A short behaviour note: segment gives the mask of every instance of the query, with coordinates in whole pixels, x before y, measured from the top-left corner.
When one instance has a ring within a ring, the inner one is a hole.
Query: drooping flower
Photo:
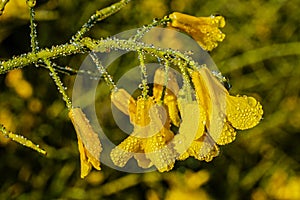
[[[187,86],[183,87],[179,92],[178,103],[181,119],[181,123],[179,129],[179,133],[175,136],[173,141],[175,150],[179,153],[178,160],[183,160],[190,156],[192,156],[199,160],[211,161],[219,152],[218,145],[222,145],[227,144],[235,140],[236,132],[235,128],[242,130],[251,128],[257,125],[262,118],[263,112],[261,104],[254,97],[240,96],[231,96],[226,89],[216,77],[212,73],[208,68],[203,67],[198,70],[191,71],[191,77],[195,90],[195,94],[188,94],[187,90],[185,90]],[[192,97],[196,95],[196,100]]]
[[[169,17],[171,21],[168,26],[172,27],[177,28],[185,32],[198,42],[198,44],[205,50],[210,51],[216,47],[217,47],[218,43],[223,41],[226,35],[222,33],[219,29],[219,28],[223,28],[225,26],[225,22],[224,17],[220,16],[200,17],[196,17],[185,14],[179,13],[180,12],[175,12],[171,14],[170,13]]]
[[[192,81],[194,85],[196,93],[197,101],[200,108],[204,108],[206,112],[206,118],[205,127],[208,133],[217,144],[222,145],[227,144],[231,142],[235,139],[236,134],[235,129],[245,130],[253,127],[257,125],[260,121],[262,117],[263,113],[262,107],[260,103],[254,98],[245,96],[231,96],[223,85],[216,79],[208,68],[203,67],[198,70],[191,72]]]
[[[199,160],[204,160],[208,162],[210,161],[219,154],[219,149],[215,142],[206,131],[205,127],[206,121],[206,112],[203,108],[198,105],[197,101],[193,99],[184,88],[179,91],[178,104],[181,117],[181,123],[179,128],[179,132],[174,138],[173,142],[174,148],[178,154],[177,159],[180,160],[184,160],[190,156],[192,156]]]
[[[78,147],[80,155],[81,169],[81,178],[83,178],[87,176],[91,170],[92,166],[93,167],[98,170],[101,170],[100,165],[100,154],[102,150],[101,144],[98,135],[92,128],[88,120],[85,115],[81,109],[82,108],[72,108],[69,112],[69,116],[72,122],[77,134],[78,142]]]
[[[123,89],[112,92],[111,98],[114,105],[119,108],[124,108],[125,112],[124,113],[129,115],[131,123],[133,124],[134,128],[133,133],[112,150],[110,155],[114,164],[123,168],[130,158],[134,157],[137,161],[138,165],[143,168],[148,168],[154,165],[160,172],[172,170],[175,160],[175,155],[173,149],[169,146],[169,142],[174,136],[173,132],[170,129],[170,121],[163,105],[158,105],[153,97],[149,97],[139,96],[136,101]],[[115,101],[117,95],[129,98],[118,101]]]

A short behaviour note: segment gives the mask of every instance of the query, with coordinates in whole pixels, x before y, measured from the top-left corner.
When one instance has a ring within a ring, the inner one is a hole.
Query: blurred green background
[[[299,66],[300,44],[300,0],[254,0],[250,1],[228,0],[217,1],[191,0],[133,0],[130,4],[115,15],[100,23],[87,35],[96,38],[104,37],[141,26],[174,11],[178,11],[197,16],[208,16],[212,14],[222,14],[226,19],[226,27],[222,30],[226,35],[226,39],[210,54],[219,68],[229,78],[232,85],[231,93],[253,96],[263,103],[264,118],[259,125],[252,129],[239,132],[236,140],[231,144],[221,147],[220,155],[208,163],[190,159],[176,163],[172,171],[165,173],[154,172],[142,174],[130,174],[118,171],[102,165],[102,172],[93,171],[86,179],[80,179],[80,170],[76,134],[67,116],[67,111],[61,98],[46,69],[32,66],[0,76],[0,123],[5,125],[8,129],[28,137],[48,151],[48,155],[44,156],[4,138],[0,134],[0,199],[146,199],[150,200],[167,199],[300,199],[300,98],[300,70]],[[67,42],[95,10],[110,5],[113,1],[102,1],[40,0],[38,4],[36,19],[38,20],[38,40],[41,48]],[[30,51],[29,25],[27,8],[21,4],[26,0],[11,0],[0,19],[0,59],[7,59],[14,55]],[[109,116],[111,112],[106,108],[99,111],[99,117],[105,116],[102,120],[109,134],[113,134],[117,129]],[[56,60],[59,64],[78,68],[86,55],[78,55]],[[132,60],[119,60],[119,68],[114,74],[127,71]],[[70,95],[74,77],[61,75]],[[99,99],[104,105],[109,103],[107,87],[103,84],[103,96]]]

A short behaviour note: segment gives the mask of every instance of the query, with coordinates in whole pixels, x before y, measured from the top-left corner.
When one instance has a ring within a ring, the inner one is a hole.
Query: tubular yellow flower
[[[235,138],[236,134],[234,128],[242,130],[251,128],[257,125],[260,121],[262,117],[263,113],[262,106],[257,100],[252,97],[242,96],[231,96],[225,88],[213,75],[208,68],[204,67],[197,71],[193,71],[191,74],[192,80],[195,87],[197,99],[199,106],[203,108],[207,111],[206,120],[206,128],[209,134],[216,143],[222,145],[232,142]]]
[[[172,170],[175,160],[175,154],[168,144],[169,142],[174,136],[173,132],[169,130],[170,128],[170,121],[165,111],[164,113],[164,107],[157,104],[156,103],[153,97],[145,97],[139,96],[135,104],[131,103],[130,106],[129,113],[130,120],[134,127],[133,133],[111,151],[111,158],[114,164],[120,167],[125,166],[129,159],[133,157],[137,160],[139,166],[143,168],[148,168],[155,165],[160,172]],[[116,101],[112,97],[112,102],[118,107],[123,107],[115,104],[120,104],[121,101]],[[121,90],[122,93],[127,91]],[[134,110],[133,105],[136,105]]]
[[[174,148],[179,155],[177,159],[182,161],[190,156],[192,156],[199,160],[204,160],[208,162],[212,160],[216,156],[217,156],[219,152],[218,148],[216,144],[212,139],[205,131],[206,117],[206,113],[203,108],[198,106],[198,103],[194,100],[189,100],[183,96],[183,97],[178,98],[178,103],[182,121],[180,125],[179,132],[174,138],[173,142],[174,144]],[[179,93],[184,93],[183,89]]]
[[[97,133],[95,133],[90,124],[88,120],[83,112],[80,108],[72,108],[69,112],[69,116],[75,128],[77,134],[78,142],[78,146],[80,155],[81,167],[81,178],[82,178],[86,177],[89,173],[92,167],[92,165],[95,169],[100,170],[100,154],[102,150],[100,140]]]
[[[205,50],[210,51],[216,47],[217,47],[218,43],[223,41],[226,35],[222,33],[219,29],[219,28],[223,28],[225,26],[225,22],[224,17],[220,16],[200,17],[196,17],[184,14],[177,12],[175,12],[169,15],[171,21],[169,24],[169,26],[180,29],[181,30],[185,32],[195,39],[200,46]]]

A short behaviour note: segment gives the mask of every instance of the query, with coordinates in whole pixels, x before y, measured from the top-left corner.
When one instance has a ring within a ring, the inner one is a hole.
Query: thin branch
[[[142,89],[142,93],[143,97],[147,97],[148,93],[147,76],[147,69],[146,69],[144,53],[140,50],[136,51],[138,52],[138,57],[140,64],[141,75]]]
[[[36,53],[37,52],[39,48],[38,49],[37,33],[36,26],[37,26],[34,19],[35,15],[35,12],[33,7],[31,7],[29,8],[30,12],[30,27],[31,33],[30,31],[31,44],[32,52]]]
[[[66,93],[66,89],[63,85],[62,80],[61,82],[60,78],[53,67],[51,61],[47,59],[44,59],[43,62],[47,65],[47,69],[48,68],[50,72],[50,76],[51,76],[55,83],[58,88],[59,92],[61,93],[66,104],[66,106],[68,109],[69,111],[72,107],[72,103],[70,99],[69,98]]]
[[[42,59],[54,59],[59,57],[63,57],[68,55],[72,55],[80,53],[84,53],[90,51],[78,43],[74,43],[72,44],[65,44],[51,47],[51,49],[46,48],[46,49],[39,50],[37,53],[31,52],[17,56],[13,57],[9,60],[0,62],[0,74],[4,74],[14,69],[21,68],[30,64],[35,63]]]
[[[138,41],[139,40],[148,32],[153,28],[158,26],[165,25],[169,22],[170,22],[170,18],[166,16],[162,19],[154,19],[152,23],[144,26],[140,28],[137,30],[137,34],[131,37],[130,40]]]
[[[111,38],[99,40],[94,40],[86,37],[75,43],[59,45],[60,46],[54,46],[50,49],[42,49],[35,53],[32,52],[18,56],[6,61],[2,61],[0,64],[0,74],[4,74],[11,70],[23,67],[30,64],[35,63],[41,60],[49,59],[51,60],[60,57],[81,53],[86,53],[91,51],[100,52],[107,52],[108,49],[122,50],[129,51],[135,51],[141,50],[145,53],[152,55],[154,55],[160,59],[164,59],[168,58],[174,64],[180,66],[182,61],[183,62],[190,66],[194,68],[200,67],[200,65],[190,57],[182,53],[182,52],[170,49],[161,49],[154,46],[150,44],[147,44],[130,40],[111,39]],[[180,58],[175,60],[174,57]],[[172,57],[167,55],[173,55]]]
[[[98,58],[95,52],[91,52],[91,54],[90,55],[94,63],[95,63],[100,76],[104,78],[104,80],[108,86],[109,86],[111,90],[116,90],[117,87],[114,82],[112,76],[108,73],[106,69],[102,64],[100,60]]]
[[[5,137],[9,138],[18,143],[23,145],[36,151],[44,155],[46,155],[46,151],[40,148],[39,145],[37,145],[32,142],[23,136],[15,134],[10,131],[9,131],[2,125],[0,125],[0,131]]]
[[[98,22],[114,14],[120,10],[127,4],[131,1],[129,0],[121,0],[121,1],[111,5],[112,6],[107,7],[103,9],[99,10],[89,18],[88,22],[84,24],[78,32],[72,37],[71,42],[77,41],[81,39],[82,39],[83,35],[87,32]]]

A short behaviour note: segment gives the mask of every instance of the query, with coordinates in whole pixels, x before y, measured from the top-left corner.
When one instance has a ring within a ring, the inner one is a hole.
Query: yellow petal
[[[136,113],[132,120],[134,126],[138,126],[143,127],[148,126],[150,122],[149,112],[150,108],[154,105],[154,99],[150,97],[149,98],[145,98],[141,96],[139,96],[136,103]]]
[[[261,119],[263,114],[262,106],[256,99],[252,97],[242,96],[231,96],[226,89],[213,75],[205,66],[197,71],[192,72],[192,80],[194,84],[199,104],[202,107],[207,111],[207,118],[206,127],[211,137],[219,144],[226,144],[232,142],[235,138],[236,132],[235,134],[234,128],[242,130],[246,129],[251,128],[257,125]]]
[[[130,117],[131,120],[135,114],[136,108],[136,103],[132,96],[125,90],[122,88],[112,92],[111,96],[111,100],[114,105],[122,112]]]
[[[173,72],[169,71],[167,76],[164,68],[158,68],[155,73],[154,80],[153,95],[156,101],[159,102],[163,99],[163,102],[167,107],[170,119],[173,124],[178,127],[180,122],[180,119],[178,113],[177,102],[176,102],[179,89],[179,88],[175,74]],[[165,91],[164,89],[165,86]]]
[[[197,99],[200,109],[204,109],[206,113],[206,119],[205,124],[208,134],[212,137],[214,141],[219,141],[222,133],[225,121],[226,96],[229,95],[226,89],[213,75],[207,67],[203,67],[196,71],[193,71],[191,75],[192,77],[192,81],[194,85]]]
[[[92,164],[88,162],[87,153],[87,151],[86,151],[80,138],[78,138],[78,147],[80,155],[80,159],[81,173],[81,178],[85,178],[89,173],[91,171],[92,165]]]
[[[210,161],[219,154],[219,150],[218,147],[210,136],[206,133],[199,138],[200,139],[193,140],[188,146],[184,146],[187,144],[186,141],[185,135],[181,134],[176,135],[173,142],[175,147],[174,148],[180,152],[183,152],[176,158],[179,160],[184,160],[190,156],[192,156],[199,160],[204,160],[208,162]]]
[[[169,15],[169,16],[172,21],[171,20],[170,26],[176,28],[177,28],[185,32],[195,39],[201,47],[205,50],[210,51],[216,47],[217,47],[218,43],[223,41],[226,35],[222,33],[219,29],[219,28],[223,28],[225,25],[225,21],[223,17],[222,16],[200,17],[196,17],[184,14],[177,12],[175,12]]]
[[[234,128],[227,122],[225,122],[224,125],[222,132],[217,142],[216,140],[216,143],[220,145],[224,145],[230,143],[234,141],[236,136],[236,132]]]
[[[192,101],[190,102],[186,101],[183,99],[179,98],[178,101],[179,106],[180,110],[180,114],[182,119],[181,125],[180,123],[179,133],[182,134],[186,135],[186,139],[190,140],[189,141],[200,138],[202,136],[204,132],[204,128],[206,121],[206,112],[200,107],[196,101]]]
[[[130,135],[116,147],[111,151],[110,156],[112,160],[115,165],[121,167],[125,166],[125,165],[132,156],[136,153],[142,152],[140,146],[142,139],[134,136]],[[135,135],[134,132],[133,135]]]
[[[160,172],[167,171],[171,170],[173,168],[176,156],[174,151],[168,143],[174,136],[173,132],[169,130],[170,124],[167,113],[166,114],[164,106],[155,104],[149,111],[149,115],[151,120],[149,129],[148,130],[148,137],[144,140],[143,144],[143,148],[146,155],[157,168]]]
[[[168,171],[172,169],[174,165],[176,155],[174,151],[168,143],[172,139],[174,135],[171,131],[166,129],[167,128],[163,128],[159,133],[145,140],[144,148],[146,155],[146,157],[150,159],[160,172]]]
[[[166,144],[172,139],[174,135],[171,131],[166,128],[170,128],[168,116],[166,112],[164,112],[164,106],[156,105],[153,98],[149,98],[139,97],[137,101],[137,108],[136,112],[134,128],[134,132],[116,147],[112,151],[110,155],[112,160],[117,166],[122,167],[127,163],[130,158],[134,156],[137,161],[139,166],[143,168],[150,168],[153,164],[157,167],[159,171],[166,171],[171,170],[175,161],[175,155],[172,150]]]
[[[200,71],[193,71],[191,75],[193,83],[195,88],[197,100],[200,106],[207,112],[211,112],[212,107],[211,102],[211,96],[207,87],[207,84],[199,72]],[[207,119],[209,120],[209,118],[207,115]]]
[[[75,128],[77,134],[78,142],[78,146],[80,154],[81,166],[81,177],[84,178],[90,171],[92,165],[95,169],[100,170],[100,154],[102,150],[100,140],[97,133],[95,133],[90,124],[88,120],[83,112],[80,108],[72,108],[69,112],[69,116]]]
[[[148,158],[147,157],[145,153],[136,153],[134,156],[135,160],[136,160],[139,167],[146,169],[152,167],[153,165],[152,161]]]
[[[169,91],[166,91],[166,94],[164,98],[164,103],[167,107],[169,116],[171,120],[171,121],[175,126],[179,127],[180,121],[179,113],[178,109],[176,96],[172,94],[170,95]]]
[[[207,162],[211,161],[214,157],[218,156],[219,152],[218,146],[217,146],[213,140],[208,134],[204,134],[202,137],[197,140],[193,141],[193,142],[187,151],[189,154],[189,155],[194,157],[199,160],[204,160]]]
[[[177,96],[179,89],[179,88],[175,73],[169,70],[167,75],[164,68],[158,68],[155,72],[154,79],[154,83],[153,94],[154,98],[158,101],[162,96],[163,89],[164,85],[174,96]]]
[[[181,134],[178,134],[174,136],[174,140],[172,142],[174,145],[174,150],[178,153],[176,157],[177,160],[184,160],[188,158],[190,156],[187,150],[191,145],[192,143],[186,141],[185,135]]]
[[[232,125],[234,127],[241,130],[247,129],[251,128],[255,126],[259,123],[261,119],[263,114],[263,110],[261,105],[256,99],[252,97],[242,96],[228,96],[226,100],[227,104],[226,105],[226,111],[228,120]]]
[[[173,140],[174,148],[178,154],[177,160],[183,160],[190,156],[187,150],[189,149],[193,142],[195,140],[199,139],[204,133],[204,129],[206,117],[206,113],[198,104],[194,99],[193,101],[191,96],[189,99],[188,95],[184,89],[180,89],[178,100],[178,105],[180,113],[182,120],[179,129],[179,134],[176,135]]]

